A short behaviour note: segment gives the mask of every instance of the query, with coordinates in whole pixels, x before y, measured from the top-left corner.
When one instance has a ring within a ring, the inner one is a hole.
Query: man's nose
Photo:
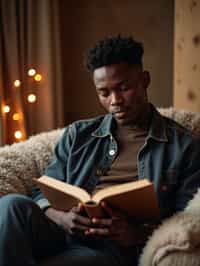
[[[122,103],[123,102],[123,98],[121,94],[119,93],[115,93],[115,92],[111,94],[111,105],[118,105]]]

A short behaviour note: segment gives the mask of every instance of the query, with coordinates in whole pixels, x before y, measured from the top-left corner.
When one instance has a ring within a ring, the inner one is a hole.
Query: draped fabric
[[[0,118],[0,135],[2,144],[9,144],[18,140],[14,136],[14,132],[18,130],[22,132],[22,140],[36,133],[58,127],[63,126],[62,81],[61,73],[60,40],[60,36],[58,16],[59,9],[57,1],[41,0],[0,0],[0,94],[1,108],[8,104],[11,108],[9,113],[1,112]],[[42,80],[37,82],[31,77],[26,74],[30,68],[34,68],[36,72],[42,75]],[[36,95],[36,102],[30,104],[27,100],[28,95],[32,93]],[[14,87],[13,82],[20,79],[21,83],[20,87]],[[13,120],[13,113],[18,113],[20,118],[18,121]]]

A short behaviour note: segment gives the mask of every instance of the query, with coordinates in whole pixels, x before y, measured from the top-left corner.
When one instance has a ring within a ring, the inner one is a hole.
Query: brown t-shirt
[[[95,192],[100,189],[104,188],[107,186],[120,184],[136,180],[138,176],[137,165],[137,156],[139,151],[144,144],[147,134],[147,130],[139,128],[128,126],[122,126],[118,128],[118,133],[117,138],[119,146],[119,153],[112,165],[110,170],[103,176],[99,176],[99,181],[96,187]]]

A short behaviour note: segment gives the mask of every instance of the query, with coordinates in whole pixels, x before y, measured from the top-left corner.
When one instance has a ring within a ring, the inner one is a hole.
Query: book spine
[[[86,212],[89,218],[94,218],[94,217],[98,218],[102,218],[105,217],[105,213],[101,206],[97,205],[99,204],[91,203],[85,203],[84,206]]]

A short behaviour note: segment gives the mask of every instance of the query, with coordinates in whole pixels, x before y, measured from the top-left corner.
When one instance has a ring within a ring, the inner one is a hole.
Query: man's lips
[[[124,113],[126,112],[118,112],[114,114],[115,118],[120,119],[124,118],[126,114]]]
[[[111,113],[115,115],[115,114],[124,113],[128,111],[124,108],[121,108],[117,109],[111,110]]]
[[[123,108],[124,109],[120,108],[122,109],[116,109],[112,111],[112,113],[115,117],[119,119],[125,117],[126,113],[127,113],[127,109]]]

